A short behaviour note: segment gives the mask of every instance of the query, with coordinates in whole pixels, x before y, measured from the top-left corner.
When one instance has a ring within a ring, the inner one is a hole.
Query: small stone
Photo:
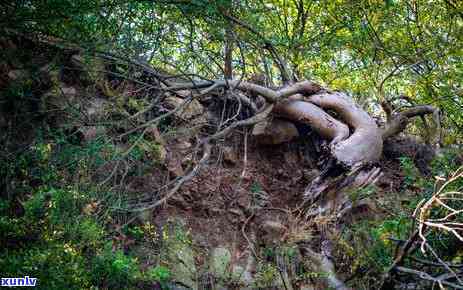
[[[182,119],[189,120],[196,118],[194,117],[202,116],[204,112],[204,107],[197,100],[193,100],[188,104],[184,105],[184,103],[186,100],[179,97],[174,96],[170,96],[165,99],[165,102],[168,108],[172,110],[178,107],[183,105],[184,106],[183,108],[178,111],[174,113],[175,116]],[[204,118],[203,116],[204,120],[205,122],[205,116]]]
[[[108,103],[107,101],[101,98],[96,98],[91,100],[91,101],[88,105],[86,111],[88,117],[93,120],[100,120],[104,117]]]
[[[22,78],[27,75],[27,71],[23,70],[11,70],[8,74],[9,79],[15,81],[13,80],[17,80],[21,78]]]
[[[258,143],[268,145],[276,145],[291,141],[293,139],[299,136],[298,130],[294,124],[288,121],[280,119],[271,119],[259,123],[255,125],[253,129],[252,134]]]
[[[178,141],[173,147],[178,150],[183,151],[191,148],[192,146],[191,142],[190,142],[186,140],[178,140]]]
[[[270,220],[267,220],[263,222],[262,227],[267,233],[274,235],[279,235],[286,231],[286,227],[279,222]]]
[[[93,141],[94,140],[99,136],[104,135],[106,132],[106,128],[103,126],[84,126],[79,129],[80,132],[82,132],[84,140],[87,142]]]
[[[246,209],[250,206],[251,202],[250,196],[247,194],[241,194],[236,201],[237,201],[237,204],[242,208]]]
[[[210,270],[213,275],[217,278],[221,278],[223,279],[227,278],[229,272],[228,270],[231,260],[231,254],[229,250],[227,248],[223,247],[217,247],[212,250],[210,261]]]
[[[233,147],[229,146],[226,146],[222,147],[224,161],[228,162],[234,165],[235,164],[239,162],[238,157]]]
[[[180,160],[177,158],[176,158],[171,152],[167,154],[167,162],[166,166],[169,172],[175,176],[175,177],[179,177],[184,175],[184,171]]]

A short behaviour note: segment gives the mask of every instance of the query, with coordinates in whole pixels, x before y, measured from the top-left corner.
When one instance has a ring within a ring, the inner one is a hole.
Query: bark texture
[[[381,132],[373,118],[365,111],[354,103],[352,99],[343,93],[335,92],[311,95],[309,101],[324,109],[330,109],[338,113],[339,117],[355,131],[346,139],[336,144],[333,149],[333,156],[346,165],[351,167],[355,165],[370,163],[378,161],[382,153],[383,142]]]

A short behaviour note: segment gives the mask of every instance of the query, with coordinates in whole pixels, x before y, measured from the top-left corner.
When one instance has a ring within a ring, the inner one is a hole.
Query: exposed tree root
[[[345,94],[324,90],[318,85],[309,81],[304,81],[296,83],[278,90],[274,90],[255,84],[237,80],[229,81],[202,82],[194,84],[181,84],[168,88],[172,90],[229,86],[233,89],[239,89],[261,95],[268,103],[276,104],[273,112],[294,121],[305,123],[322,136],[330,141],[332,154],[341,164],[351,167],[361,164],[376,162],[382,154],[382,139],[380,130],[371,116],[355,104],[355,102]],[[338,114],[341,120],[332,117],[326,110],[331,110]],[[349,128],[353,128],[354,133],[349,136]]]
[[[341,209],[346,203],[345,192],[350,189],[364,187],[375,182],[381,174],[380,169],[370,166],[379,160],[383,151],[383,140],[404,130],[410,118],[432,114],[436,117],[440,114],[431,106],[417,106],[399,113],[392,113],[389,106],[384,106],[388,118],[385,128],[379,128],[373,118],[344,93],[329,91],[310,81],[303,81],[292,84],[278,90],[274,90],[252,83],[236,80],[220,80],[218,81],[208,81],[191,84],[179,84],[169,87],[168,90],[189,89],[201,89],[205,88],[208,92],[218,87],[228,87],[232,90],[236,89],[262,96],[269,104],[273,105],[272,113],[290,120],[300,122],[308,125],[323,138],[329,141],[331,159],[324,167],[321,174],[307,187],[305,194],[306,201],[316,202],[322,195],[323,197],[317,213],[330,212]],[[270,107],[266,106],[263,116],[266,116]],[[235,124],[251,124],[246,121],[241,121]]]

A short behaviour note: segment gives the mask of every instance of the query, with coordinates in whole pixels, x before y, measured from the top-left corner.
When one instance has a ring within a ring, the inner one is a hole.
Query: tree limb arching
[[[375,120],[364,110],[355,104],[352,99],[345,94],[338,92],[330,92],[328,93],[318,94],[310,96],[309,101],[324,109],[330,109],[336,111],[345,123],[354,129],[353,134],[346,139],[336,144],[333,154],[338,160],[351,167],[355,165],[375,162],[378,161],[382,153],[383,141],[380,130],[376,124]]]
[[[317,84],[310,81],[301,81],[278,90],[274,90],[258,85],[244,81],[234,80],[226,81],[221,80],[194,84],[194,88],[221,87],[229,87],[246,91],[261,95],[268,103],[275,104],[273,112],[288,119],[306,124],[323,137],[330,141],[332,154],[338,162],[348,167],[353,167],[359,165],[376,162],[381,156],[383,147],[381,132],[373,118],[350,98],[346,94],[324,90]],[[341,120],[335,118],[327,113],[327,109],[332,110],[338,114]],[[187,85],[179,85],[167,88],[170,90],[185,89]],[[353,129],[353,134],[349,135],[349,128]]]
[[[433,106],[427,105],[423,105],[419,106],[415,106],[406,110],[397,113],[389,112],[388,117],[385,127],[383,128],[382,135],[383,140],[391,137],[396,135],[404,130],[412,118],[424,116],[429,114],[433,115],[434,122],[436,123],[437,130],[440,138],[440,132],[441,128],[440,121],[440,111]]]

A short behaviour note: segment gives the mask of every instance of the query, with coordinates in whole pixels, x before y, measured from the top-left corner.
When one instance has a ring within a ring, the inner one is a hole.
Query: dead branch
[[[203,150],[204,150],[202,158],[200,160],[192,170],[187,174],[183,176],[177,180],[174,186],[164,197],[152,204],[144,207],[131,210],[132,212],[136,212],[138,213],[154,209],[160,206],[165,203],[180,189],[182,185],[189,181],[196,176],[200,169],[205,165],[209,158],[211,154],[211,145],[207,143],[204,143]],[[134,217],[132,221],[137,217]]]
[[[414,212],[414,216],[418,223],[419,236],[421,240],[421,250],[424,254],[427,241],[425,235],[425,229],[432,228],[445,231],[452,234],[461,241],[463,241],[463,235],[459,232],[463,231],[463,223],[453,222],[452,218],[463,213],[463,209],[455,209],[445,202],[447,198],[454,198],[455,196],[459,198],[463,197],[463,192],[455,191],[447,191],[448,186],[460,179],[463,178],[463,167],[461,167],[439,187],[436,186],[435,192],[432,197],[427,200],[423,200],[419,203]],[[430,219],[431,211],[441,208],[449,213],[440,219]]]
[[[418,237],[418,231],[416,230],[405,243],[399,250],[393,262],[388,268],[382,276],[382,277],[380,285],[381,290],[385,284],[386,281],[390,279],[390,276],[392,272],[393,271],[400,265],[408,254],[413,250],[414,244],[416,240]]]
[[[463,289],[463,286],[453,283],[449,282],[442,278],[440,278],[434,277],[429,274],[425,272],[412,269],[401,266],[399,266],[395,269],[400,272],[401,272],[415,275],[422,279],[436,283],[444,290],[443,285],[452,287],[456,289]]]

